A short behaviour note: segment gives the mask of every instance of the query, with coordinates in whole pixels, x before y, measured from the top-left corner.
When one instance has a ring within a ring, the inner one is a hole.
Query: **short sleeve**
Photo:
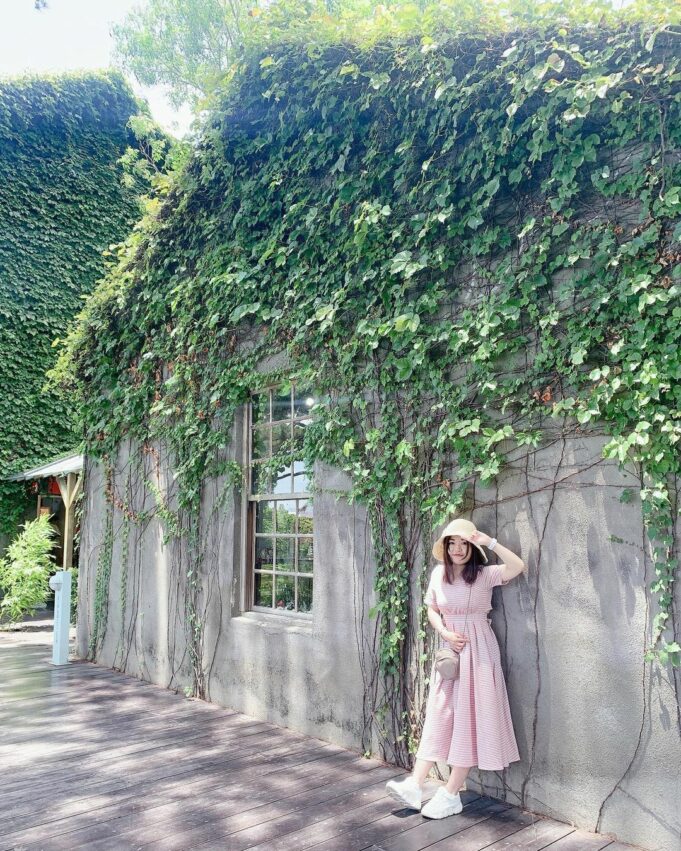
[[[502,577],[502,568],[506,565],[502,564],[496,564],[492,565],[487,565],[485,569],[486,579],[486,586],[490,589],[502,585],[506,585],[511,580],[504,580]]]
[[[435,587],[439,573],[440,568],[438,564],[432,571],[430,577],[428,586],[424,596],[424,603],[429,606],[431,606],[439,610],[436,600]]]

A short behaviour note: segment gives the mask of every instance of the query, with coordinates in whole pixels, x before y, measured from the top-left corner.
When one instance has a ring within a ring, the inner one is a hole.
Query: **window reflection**
[[[292,415],[291,412],[291,396],[290,393],[282,396],[273,396],[272,401],[272,421],[275,422],[283,420],[290,420]]]
[[[255,605],[273,608],[273,579],[272,574],[268,575],[256,573],[255,576],[254,592]]]
[[[274,502],[261,502],[256,504],[256,533],[274,533]]]

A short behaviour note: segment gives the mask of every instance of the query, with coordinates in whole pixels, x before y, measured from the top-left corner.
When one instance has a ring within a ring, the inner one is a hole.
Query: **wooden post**
[[[74,518],[74,504],[80,490],[81,484],[81,475],[77,473],[68,473],[66,478],[62,476],[56,477],[65,507],[65,517],[63,551],[63,570],[70,570],[72,566],[73,558]]]

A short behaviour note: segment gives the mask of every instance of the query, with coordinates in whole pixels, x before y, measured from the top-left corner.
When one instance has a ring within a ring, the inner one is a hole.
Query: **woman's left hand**
[[[465,535],[461,536],[464,537],[472,543],[483,546],[488,546],[492,539],[490,536],[478,530],[477,530],[469,535]]]

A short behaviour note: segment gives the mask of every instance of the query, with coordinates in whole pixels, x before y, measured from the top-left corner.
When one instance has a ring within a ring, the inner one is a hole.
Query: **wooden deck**
[[[507,849],[566,851],[622,851],[631,847],[466,791],[463,814],[431,822],[412,810],[401,809],[383,792],[386,780],[404,773],[396,768],[315,739],[200,701],[192,700],[101,667],[79,661],[61,669],[50,666],[50,634],[0,633],[0,849],[89,849],[218,849],[264,851],[422,851],[501,851]]]

